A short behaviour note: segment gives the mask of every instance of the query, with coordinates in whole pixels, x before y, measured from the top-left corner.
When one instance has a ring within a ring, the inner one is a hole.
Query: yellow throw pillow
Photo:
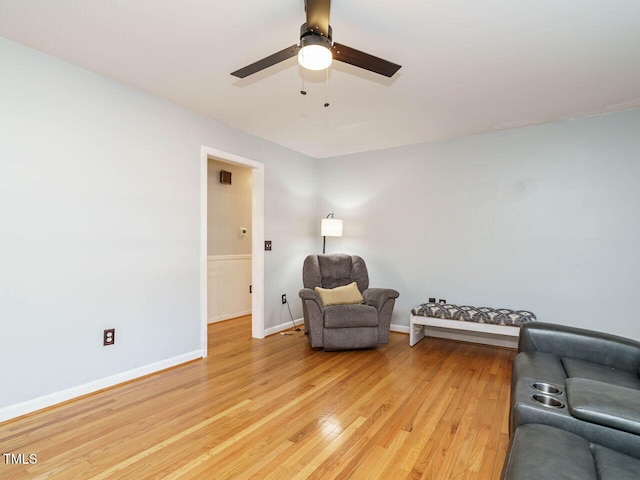
[[[350,304],[361,304],[364,302],[364,298],[359,290],[356,281],[348,285],[330,289],[326,289],[315,286],[315,290],[320,296],[324,305],[324,306]]]

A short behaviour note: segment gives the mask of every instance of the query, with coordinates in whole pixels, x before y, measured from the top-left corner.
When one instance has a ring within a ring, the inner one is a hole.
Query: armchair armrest
[[[364,303],[367,305],[373,306],[379,311],[382,309],[386,301],[390,299],[394,299],[398,298],[399,294],[396,290],[384,288],[367,288],[362,294],[364,299]]]
[[[299,296],[302,301],[309,300],[315,301],[321,310],[324,306],[321,298],[319,294],[314,290],[308,288],[304,288],[299,291]]]
[[[312,347],[323,347],[323,328],[324,306],[320,296],[316,291],[308,288],[304,288],[299,291],[299,296],[302,301],[304,321],[305,321],[305,329],[308,333],[310,342]]]
[[[518,352],[524,351],[529,352],[536,351],[553,354],[560,357],[570,357],[592,362],[628,371],[637,371],[640,364],[640,342],[606,333],[548,323],[534,322],[525,324],[521,327],[520,332]]]

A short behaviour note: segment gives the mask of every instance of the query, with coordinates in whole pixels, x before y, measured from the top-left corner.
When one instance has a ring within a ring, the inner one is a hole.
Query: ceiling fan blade
[[[307,28],[326,37],[329,35],[329,26],[330,0],[305,0],[306,20]]]
[[[339,61],[344,62],[387,77],[392,77],[402,66],[374,56],[341,44],[334,43],[332,49],[333,59]]]
[[[283,61],[298,54],[299,45],[295,44],[291,46],[251,64],[231,73],[230,74],[239,78],[244,78]]]

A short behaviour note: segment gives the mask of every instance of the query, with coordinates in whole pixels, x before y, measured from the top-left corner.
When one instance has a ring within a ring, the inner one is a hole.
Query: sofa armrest
[[[387,300],[391,299],[395,299],[399,297],[399,292],[393,289],[383,288],[367,288],[362,294],[364,299],[364,303],[371,306],[375,307],[380,312]]]
[[[560,357],[570,357],[588,361],[624,370],[637,372],[640,364],[640,342],[610,334],[572,327],[554,324],[538,322],[534,322],[521,325],[518,352],[526,352],[537,351],[556,355]]]
[[[610,384],[582,378],[568,378],[566,384],[567,398],[571,415],[576,418],[600,425],[635,434],[640,436],[640,390]]]

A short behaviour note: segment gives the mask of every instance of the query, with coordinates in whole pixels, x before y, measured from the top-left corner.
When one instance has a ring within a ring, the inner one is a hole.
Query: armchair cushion
[[[320,295],[324,306],[337,305],[357,304],[361,304],[365,301],[357,286],[357,282],[353,282],[347,285],[328,289],[319,287],[315,287],[315,291]]]
[[[373,307],[365,305],[333,305],[325,308],[324,326],[326,329],[335,328],[373,327],[378,327],[378,311]]]

